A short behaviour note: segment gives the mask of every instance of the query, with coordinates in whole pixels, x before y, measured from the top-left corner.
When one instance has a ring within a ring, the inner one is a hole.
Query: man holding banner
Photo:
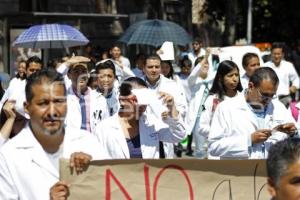
[[[92,158],[97,159],[103,158],[99,150],[99,146],[92,135],[83,130],[72,130],[64,127],[64,121],[66,114],[67,107],[66,100],[66,91],[62,75],[52,69],[43,69],[30,76],[25,89],[26,93],[26,101],[24,105],[26,111],[30,117],[29,122],[21,132],[2,147],[0,154],[0,199],[4,200],[8,199],[35,200],[49,199],[51,187],[51,200],[64,199],[68,193],[68,185],[59,181],[59,164],[58,162],[60,158],[70,158],[70,167],[75,169],[75,171],[80,173]]]
[[[297,132],[294,122],[294,120],[291,115],[281,102],[274,98],[278,87],[279,80],[275,72],[270,68],[266,67],[257,69],[249,80],[248,89],[246,90],[244,95],[240,95],[222,102],[217,108],[212,121],[211,130],[209,134],[209,145],[208,150],[212,156],[218,156],[222,159],[230,159],[234,158],[243,159],[264,159],[267,157],[269,148],[278,141],[282,140],[288,136],[294,136]]]

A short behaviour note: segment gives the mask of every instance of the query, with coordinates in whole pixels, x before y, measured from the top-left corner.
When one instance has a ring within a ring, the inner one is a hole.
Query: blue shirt
[[[129,150],[130,158],[142,158],[141,146],[140,141],[140,136],[139,134],[135,137],[130,139],[126,138],[127,145]]]

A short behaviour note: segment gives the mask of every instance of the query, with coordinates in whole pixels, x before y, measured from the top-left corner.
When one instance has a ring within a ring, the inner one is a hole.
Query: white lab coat
[[[3,137],[0,131],[0,149],[8,140],[8,139]]]
[[[93,133],[95,130],[96,125],[102,120],[108,117],[109,115],[108,108],[107,106],[105,97],[100,93],[96,91],[89,88],[88,89],[90,93],[90,100],[89,104],[90,110],[90,122],[91,132]],[[70,128],[79,129],[81,128],[82,117],[81,114],[81,110],[79,102],[79,98],[74,93],[72,88],[71,87],[68,89],[67,98],[67,105],[68,103],[67,113],[65,121],[66,126]]]
[[[67,88],[71,87],[72,83],[72,82],[69,78],[67,74],[69,69],[69,67],[66,63],[65,61],[64,63],[60,64],[56,69],[56,71],[60,73],[64,76],[64,80],[66,88]]]
[[[130,77],[134,77],[135,75],[131,69],[129,60],[128,59],[128,58],[121,56],[120,59],[123,66],[124,67],[120,67],[114,59],[108,59],[102,60],[96,63],[97,66],[99,64],[105,62],[109,60],[113,62],[114,66],[115,66],[116,76],[119,82],[121,83],[126,79]]]
[[[184,81],[180,79],[180,77],[178,75],[174,74],[173,76],[174,78],[170,80],[174,80],[177,85],[177,87],[181,95],[182,96],[183,96],[185,100],[184,104],[185,104],[185,114],[187,112],[187,105],[188,107],[187,101],[188,97],[187,99],[187,95],[191,95],[188,92],[190,91],[186,91],[185,87],[184,86]],[[184,116],[185,118],[186,114]]]
[[[188,88],[185,90],[189,90],[191,95],[191,98],[188,106],[188,110],[186,118],[187,130],[187,134],[191,134],[195,125],[196,119],[198,112],[199,107],[202,99],[205,88],[204,82],[205,80],[208,84],[209,89],[210,88],[213,80],[210,79],[206,80],[201,79],[199,76],[201,70],[201,66],[202,65],[198,64],[193,69],[191,73],[187,79],[187,84]]]
[[[2,148],[0,154],[0,200],[45,200],[49,199],[49,195],[50,189],[55,183],[59,181],[59,172],[50,161],[46,153],[38,141],[37,141],[28,125],[19,133],[19,134],[5,144]],[[101,159],[105,158],[102,151],[99,150],[99,145],[94,137],[94,136],[83,130],[66,129],[61,153],[58,158],[69,158],[73,152],[84,152],[91,155],[95,159]]]
[[[15,78],[11,80],[9,86],[5,92],[0,102],[0,109],[1,111],[4,104],[7,100],[16,100],[16,103],[22,105],[23,105],[24,101],[26,101],[25,88],[27,81],[28,80],[23,80]]]
[[[274,133],[263,143],[255,144],[251,144],[251,134],[258,130],[258,123],[254,114],[249,107],[245,99],[244,95],[239,95],[237,96],[222,102],[218,105],[213,117],[213,118],[209,135],[209,142],[208,151],[213,156],[218,156],[222,159],[230,158],[247,159],[267,159],[268,151],[272,144],[276,143],[277,141],[285,139],[287,135],[278,131]],[[265,119],[265,129],[272,129],[278,125],[290,122],[296,123],[295,122],[291,115],[281,102],[277,100],[272,100],[267,107]]]
[[[244,92],[245,90],[246,89],[248,88],[249,78],[246,74],[245,72],[240,78],[241,84],[243,88]]]
[[[175,105],[177,110],[180,114],[181,119],[185,119],[186,114],[187,110],[187,105],[186,98],[184,92],[184,91],[179,89],[177,83],[173,80],[167,78],[160,74],[160,78],[154,87],[148,84],[148,82],[146,81],[149,87],[149,89],[152,89],[158,92],[164,92],[169,94],[173,96]],[[172,144],[165,142],[164,145],[164,150],[166,158],[173,158],[174,154],[173,144]],[[147,80],[145,76],[143,80]]]
[[[148,82],[146,81],[149,88],[150,89],[152,89],[158,92],[164,92],[169,94],[173,96],[175,104],[177,110],[180,114],[183,119],[184,119],[185,116],[187,111],[187,104],[184,92],[183,90],[179,89],[177,83],[173,80],[167,78],[162,75],[160,75],[160,78],[154,87],[148,84]],[[145,76],[143,80],[147,80]]]
[[[195,61],[198,57],[205,56],[206,53],[204,49],[202,47],[197,55],[196,55],[194,51],[192,49],[192,51],[188,53],[188,57],[190,61],[191,59],[192,65],[194,68]]]
[[[171,143],[176,143],[181,141],[185,136],[185,131],[183,123],[179,118],[179,120],[175,120],[171,118],[167,118],[166,123],[160,121],[152,114],[148,113],[142,115],[139,121],[139,129],[141,148],[142,156],[144,159],[148,159],[159,158],[159,141]],[[108,157],[112,159],[129,159],[130,157],[129,151],[125,137],[121,126],[119,121],[118,113],[104,120],[97,126],[96,131],[96,135],[98,138],[101,148],[99,149],[104,149]]]
[[[203,106],[204,106],[204,110],[202,112],[201,116],[199,120],[200,125],[199,126],[199,130],[197,130],[198,133],[206,137],[208,137],[210,130],[212,120],[214,113],[213,109],[215,109],[217,106],[214,108],[213,108],[215,99],[218,99],[218,95],[217,94],[213,94],[208,96]],[[224,101],[229,99],[233,97],[224,96]],[[243,95],[243,93],[237,92],[236,96],[239,95]],[[218,100],[219,102],[220,104],[220,100]]]
[[[280,63],[280,65],[278,67],[271,61],[265,63],[264,66],[266,66],[272,68],[276,73],[279,79],[279,82],[277,91],[277,95],[288,95],[290,94],[289,87],[290,89],[290,84],[298,89],[299,89],[300,82],[299,77],[295,69],[294,65],[290,62],[283,60]]]
[[[131,69],[131,65],[129,59],[127,57],[121,56],[120,56],[119,60],[120,60],[123,66],[124,67],[128,67],[126,68]],[[111,60],[115,62],[114,58],[113,60],[112,58]]]
[[[20,78],[16,78],[16,77],[11,80],[10,80],[8,88],[6,89],[4,94],[1,100],[1,104],[2,106],[5,102],[5,101],[9,99],[9,97],[13,95],[14,91],[17,92],[18,89],[21,88],[25,88],[26,82],[27,82],[26,79],[22,80]]]
[[[214,102],[216,98],[219,102],[220,104],[220,100],[218,100],[218,96],[217,94],[213,94],[208,96],[203,106],[204,106],[204,110],[202,111],[201,116],[199,120],[199,126],[197,126],[196,134],[199,134],[207,138],[208,138],[209,132],[210,132],[211,124],[214,113],[215,110],[218,104],[214,107]],[[208,153],[208,159],[212,159],[217,160],[215,159],[220,159],[219,157],[213,156]],[[226,100],[231,98],[233,97],[224,96],[224,100]],[[236,95],[243,95],[243,94],[239,92],[238,91]],[[207,144],[207,139],[206,142]]]

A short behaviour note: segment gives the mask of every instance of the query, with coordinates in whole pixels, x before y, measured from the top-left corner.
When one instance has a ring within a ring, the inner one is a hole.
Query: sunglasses
[[[270,100],[278,98],[277,97],[277,95],[275,94],[266,94],[261,92],[259,88],[256,88],[256,90],[257,90],[259,95],[262,100],[262,101],[266,101]]]

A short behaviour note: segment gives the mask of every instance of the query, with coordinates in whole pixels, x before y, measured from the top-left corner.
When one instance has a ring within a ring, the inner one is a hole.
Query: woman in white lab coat
[[[187,130],[188,138],[187,155],[192,155],[192,147],[191,149],[192,140],[194,137],[195,145],[195,156],[199,158],[203,158],[201,151],[204,142],[202,137],[197,132],[199,127],[199,123],[200,117],[202,110],[201,110],[205,99],[207,98],[208,92],[213,80],[212,81],[211,76],[209,73],[209,66],[208,62],[209,50],[208,48],[206,56],[197,58],[195,64],[195,65],[187,79],[186,89],[190,94],[190,99],[186,118]]]
[[[238,95],[242,91],[242,87],[240,79],[239,70],[238,66],[234,62],[226,60],[219,64],[215,78],[212,86],[209,92],[209,94],[202,108],[203,110],[201,114],[197,131],[198,136],[203,138],[204,143],[201,149],[203,155],[199,157],[206,157],[213,158],[209,155],[207,155],[206,149],[207,140],[210,129],[212,119],[216,108],[219,103],[226,99],[231,98]]]
[[[119,98],[120,104],[120,109],[118,113],[102,121],[96,128],[96,135],[101,145],[100,149],[103,149],[109,158],[114,159],[145,158],[159,158],[159,141],[162,141],[172,143],[176,143],[182,140],[185,136],[185,131],[183,123],[180,119],[176,110],[173,97],[165,93],[161,93],[161,98],[167,106],[169,112],[165,112],[160,116],[155,115],[153,111],[150,109],[151,105],[140,105],[138,95],[133,95],[133,89],[147,88],[146,84],[142,79],[135,77],[131,77],[122,83],[120,87],[120,94]]]
[[[181,96],[181,99],[185,99],[187,100],[186,94],[186,90],[184,88],[182,80],[181,80],[177,74],[175,74],[172,64],[172,62],[168,60],[163,60],[165,61],[161,61],[161,74],[165,77],[167,78],[175,81],[179,92]],[[180,143],[179,143],[173,147],[173,144],[165,143],[164,144],[165,154],[173,156],[173,151],[175,152],[178,157],[181,157],[182,151],[182,147]],[[183,119],[185,118],[186,112],[186,110],[183,114]],[[172,153],[170,154],[171,153],[167,153],[171,151]],[[190,144],[190,148],[191,150],[191,146]]]

